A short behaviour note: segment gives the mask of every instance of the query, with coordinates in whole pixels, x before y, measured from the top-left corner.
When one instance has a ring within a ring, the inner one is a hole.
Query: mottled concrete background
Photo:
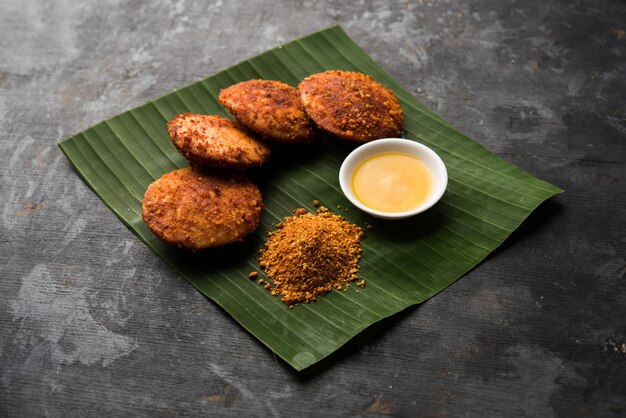
[[[626,4],[622,1],[475,0],[337,1],[34,1],[0,0],[0,129],[2,141],[0,177],[0,417],[41,416],[166,416],[181,415],[282,416],[387,415],[410,416],[626,416]],[[297,374],[172,271],[121,224],[77,176],[56,145],[59,140],[111,116],[282,43],[337,22],[416,97],[502,157],[568,191],[542,206],[507,243],[483,264],[431,301],[387,321],[308,373]]]

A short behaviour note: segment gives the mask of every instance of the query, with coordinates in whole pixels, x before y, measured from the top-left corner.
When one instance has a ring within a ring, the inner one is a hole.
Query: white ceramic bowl
[[[415,141],[399,138],[386,138],[372,141],[360,146],[351,152],[342,163],[339,174],[339,180],[342,191],[351,203],[363,211],[375,217],[386,219],[404,219],[420,213],[428,209],[440,200],[446,189],[448,180],[447,170],[442,160],[432,149]],[[372,209],[366,206],[357,198],[352,189],[352,179],[354,171],[364,160],[382,153],[401,153],[415,156],[426,164],[433,174],[434,186],[430,197],[417,207],[409,211],[397,212],[385,212]]]

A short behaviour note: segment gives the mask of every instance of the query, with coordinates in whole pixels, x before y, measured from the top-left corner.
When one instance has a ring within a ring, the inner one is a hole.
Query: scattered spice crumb
[[[604,340],[602,350],[603,352],[614,353],[621,355],[626,354],[626,343],[623,342],[623,338],[619,338],[622,336],[618,336],[616,337],[610,337]]]
[[[365,227],[369,230],[372,230],[374,228],[373,225],[369,224]]]
[[[258,284],[259,284],[261,285],[265,283],[265,280],[262,278],[258,280]]]
[[[363,229],[330,212],[323,206],[318,209],[316,214],[297,209],[294,216],[286,218],[276,230],[270,233],[259,260],[267,275],[273,282],[274,286],[270,292],[274,295],[281,295],[281,300],[292,308],[297,302],[312,303],[316,298],[334,289],[347,291],[350,282],[358,278],[357,273],[361,250],[360,241],[364,235]]]
[[[258,276],[258,272],[256,271],[251,271],[248,275],[248,276],[250,279],[254,279]]]
[[[314,200],[313,201],[313,205],[317,207],[318,206],[320,205],[320,201],[316,199]]]
[[[364,288],[365,284],[365,280],[363,279],[359,280],[361,281],[356,282],[356,285],[362,288]]]

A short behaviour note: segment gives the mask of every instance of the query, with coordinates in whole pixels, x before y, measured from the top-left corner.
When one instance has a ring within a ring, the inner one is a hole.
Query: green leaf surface
[[[336,25],[268,51],[221,72],[100,123],[61,142],[60,147],[82,178],[114,213],[147,245],[203,294],[221,306],[246,329],[297,370],[301,370],[323,359],[373,323],[427,299],[440,292],[481,261],[504,241],[539,204],[562,190],[538,179],[496,156],[429,110],[395,81]],[[196,253],[189,253],[169,246],[154,236],[141,220],[141,200],[148,185],[165,173],[189,164],[172,146],[166,130],[167,121],[182,111],[228,116],[217,100],[218,91],[232,84],[252,78],[277,79],[294,86],[307,75],[330,69],[354,70],[369,74],[396,93],[405,111],[405,137],[429,145],[442,157],[449,171],[449,186],[442,200],[433,208],[425,213],[404,221],[385,221],[372,218],[352,207],[340,191],[338,177],[340,163],[352,148],[325,138],[310,146],[275,148],[269,166],[250,174],[263,191],[265,207],[260,226],[255,235],[239,245]],[[262,287],[247,278],[249,271],[259,270],[257,257],[268,230],[299,206],[313,210],[314,198],[358,225],[372,224],[373,228],[362,242],[361,276],[367,280],[365,290],[353,286],[347,291],[334,291],[314,303],[290,309]]]

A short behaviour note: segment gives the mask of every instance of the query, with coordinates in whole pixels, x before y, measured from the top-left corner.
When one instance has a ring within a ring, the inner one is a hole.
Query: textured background
[[[296,416],[331,415],[465,416],[626,416],[626,4],[622,1],[473,0],[363,1],[167,1],[137,2],[0,0],[0,125],[3,162],[0,169],[0,416],[171,415]],[[301,374],[294,371],[172,271],[121,224],[77,176],[56,145],[59,140],[97,122],[275,46],[337,22],[393,76],[436,112],[504,158],[568,191],[543,205],[493,256],[440,295],[369,330],[323,363]]]

